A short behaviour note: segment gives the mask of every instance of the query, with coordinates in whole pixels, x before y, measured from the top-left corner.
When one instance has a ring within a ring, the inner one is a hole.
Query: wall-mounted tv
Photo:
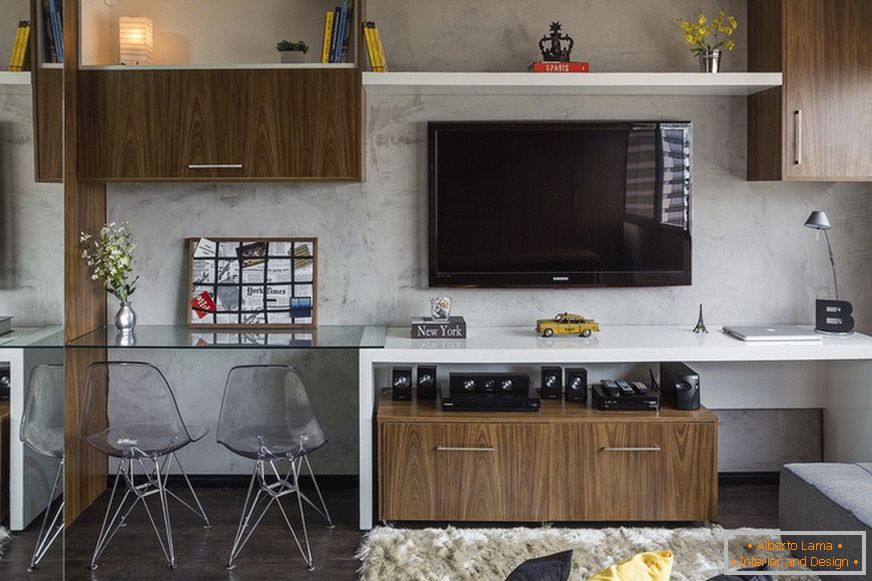
[[[434,287],[507,287],[662,286],[691,284],[691,203],[692,191],[691,126],[689,122],[642,121],[638,122],[430,122],[429,128],[429,286]]]

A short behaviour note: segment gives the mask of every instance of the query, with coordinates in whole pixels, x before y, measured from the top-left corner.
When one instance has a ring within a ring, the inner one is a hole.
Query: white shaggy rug
[[[702,581],[723,572],[723,531],[722,527],[664,529],[660,528],[620,528],[586,529],[552,528],[462,529],[450,527],[443,529],[407,529],[376,527],[365,538],[357,556],[362,562],[360,573],[362,581],[462,581],[503,581],[514,568],[527,559],[539,557],[570,549],[574,551],[571,581],[581,581],[602,569],[642,552],[656,550],[671,550],[674,554],[672,581]],[[791,580],[814,579],[794,576]],[[784,556],[780,552],[770,554],[774,556]],[[753,535],[753,529],[742,530]]]

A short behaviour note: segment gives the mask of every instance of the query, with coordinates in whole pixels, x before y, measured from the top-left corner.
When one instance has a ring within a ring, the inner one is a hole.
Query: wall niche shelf
[[[216,64],[175,64],[141,65],[130,66],[126,65],[88,65],[80,67],[81,70],[114,71],[185,70],[253,70],[276,69],[356,69],[356,63],[316,63],[274,63]]]
[[[20,72],[0,71],[0,86],[21,85],[31,85],[31,72]]]
[[[378,73],[364,72],[363,83],[367,94],[456,94],[461,95],[504,94],[563,95],[627,95],[648,96],[661,95],[708,96],[747,96],[782,85],[782,73],[752,73],[746,72],[713,74],[677,72],[632,73],[620,72],[583,73],[473,72],[400,72]]]

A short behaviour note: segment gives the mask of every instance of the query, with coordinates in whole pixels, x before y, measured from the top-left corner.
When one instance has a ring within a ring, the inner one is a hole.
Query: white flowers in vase
[[[92,280],[98,280],[102,282],[106,291],[114,296],[124,305],[129,304],[130,297],[135,291],[138,276],[131,281],[133,254],[135,247],[132,241],[132,237],[126,222],[119,226],[115,222],[103,225],[97,238],[87,233],[81,233],[80,241],[83,246],[82,256],[90,269]]]

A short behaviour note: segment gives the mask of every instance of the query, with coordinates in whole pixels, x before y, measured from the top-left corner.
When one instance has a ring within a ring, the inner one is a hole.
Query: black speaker
[[[437,398],[436,366],[418,366],[416,376],[417,394],[417,398],[423,400],[433,400]]]
[[[685,364],[678,362],[665,362],[660,364],[660,384],[661,396],[664,403],[679,410],[700,410],[700,380],[699,375]]]
[[[392,373],[392,400],[412,401],[412,372],[411,368],[393,368]]]
[[[566,369],[566,384],[565,399],[568,401],[586,403],[587,399],[588,381],[587,370],[583,368]]]
[[[540,399],[558,400],[563,398],[563,369],[560,367],[541,367],[541,376]]]

